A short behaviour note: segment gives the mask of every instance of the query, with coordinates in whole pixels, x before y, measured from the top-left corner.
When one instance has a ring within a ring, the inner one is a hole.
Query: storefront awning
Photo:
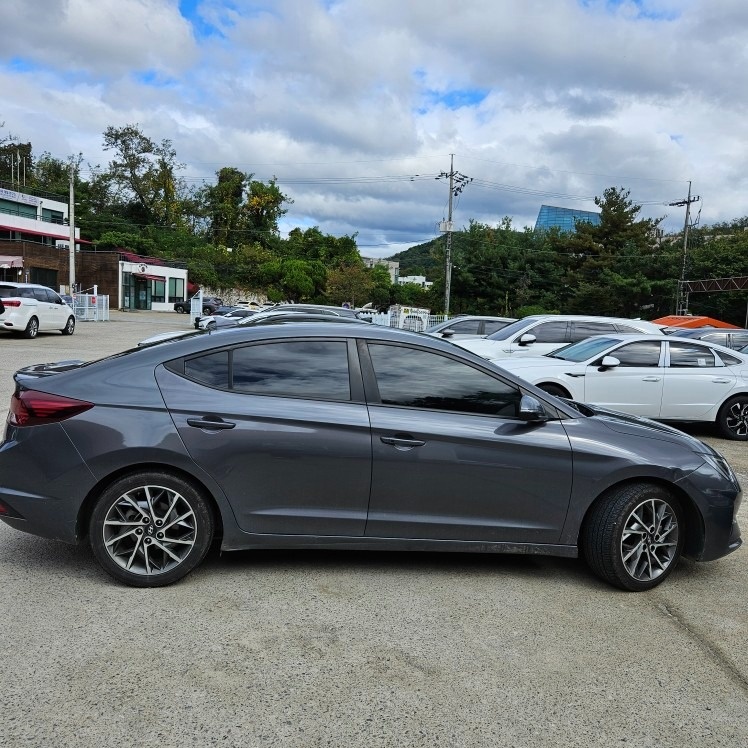
[[[132,275],[137,278],[158,281],[165,281],[165,276],[159,276],[150,274],[138,273],[133,273]]]
[[[19,267],[19,268],[23,266],[23,256],[18,256],[0,255],[0,268],[6,268]]]
[[[47,232],[31,230],[14,226],[0,224],[0,229],[37,236],[42,236],[56,239],[61,241],[65,241],[69,242],[70,238],[69,234],[63,235]],[[84,239],[76,238],[75,240],[76,244],[93,244],[93,242]]]

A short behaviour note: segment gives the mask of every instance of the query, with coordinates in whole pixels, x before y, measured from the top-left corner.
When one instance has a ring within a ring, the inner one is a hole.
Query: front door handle
[[[660,381],[660,377],[650,376],[648,377],[643,377],[642,381],[647,382],[658,382]]]
[[[225,421],[219,418],[212,419],[206,418],[187,418],[187,424],[192,427],[195,427],[207,430],[225,430],[232,429],[237,425],[234,423]]]
[[[399,449],[410,449],[424,445],[426,441],[409,438],[399,437],[391,437],[381,436],[380,439],[382,443],[394,446]]]

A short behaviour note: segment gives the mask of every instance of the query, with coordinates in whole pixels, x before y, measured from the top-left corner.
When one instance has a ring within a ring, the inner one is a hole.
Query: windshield
[[[511,323],[490,335],[485,339],[492,340],[505,340],[507,339],[516,333],[522,331],[539,318],[533,317],[526,317]]]
[[[605,337],[595,337],[586,339],[577,343],[573,343],[546,355],[547,357],[560,359],[572,362],[581,362],[598,355],[613,345],[620,342],[620,339]]]

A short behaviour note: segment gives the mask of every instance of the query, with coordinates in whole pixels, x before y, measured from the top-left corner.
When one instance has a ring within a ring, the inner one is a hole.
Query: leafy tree
[[[371,301],[371,292],[374,286],[374,282],[371,271],[359,265],[343,265],[328,271],[327,280],[327,296],[330,303],[335,304],[349,303],[361,306]]]
[[[109,178],[127,204],[131,215],[143,224],[171,225],[182,216],[178,203],[180,194],[185,185],[176,178],[176,172],[184,166],[177,161],[175,149],[167,138],[158,144],[142,132],[137,124],[117,128],[110,125],[104,133],[104,149],[114,151],[114,156],[108,166]]]

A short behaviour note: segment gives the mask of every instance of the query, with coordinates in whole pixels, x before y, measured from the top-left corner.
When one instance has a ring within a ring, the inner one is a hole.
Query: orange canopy
[[[737,329],[742,329],[737,326],[706,316],[695,316],[687,315],[683,316],[675,315],[669,315],[652,321],[656,324],[671,327],[680,327],[692,329],[698,328],[709,327]]]

